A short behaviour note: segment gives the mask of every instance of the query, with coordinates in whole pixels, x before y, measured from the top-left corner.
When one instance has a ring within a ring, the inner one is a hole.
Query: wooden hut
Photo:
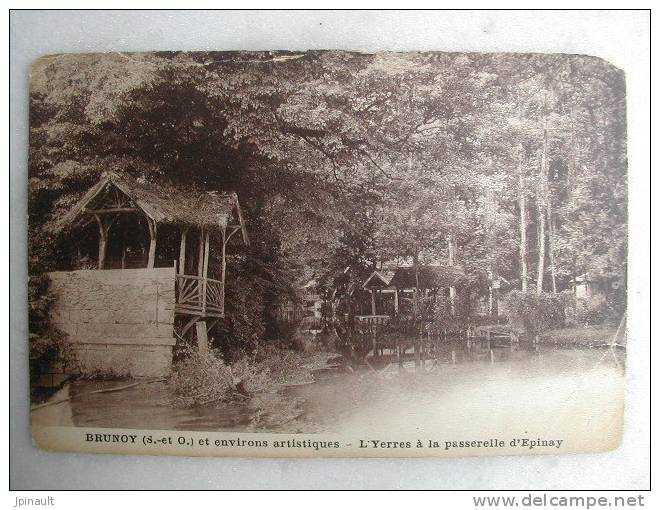
[[[438,297],[439,293],[452,287],[460,286],[465,279],[465,275],[462,269],[458,266],[426,265],[421,265],[416,268],[413,266],[402,266],[397,269],[389,284],[391,288],[395,289],[396,296],[395,301],[396,306],[395,313],[399,313],[400,308],[400,304],[406,296],[413,296],[418,290],[422,298],[429,297],[434,299]]]
[[[382,271],[373,271],[369,277],[365,281],[362,286],[363,289],[369,292],[370,296],[371,315],[375,316],[380,315],[390,315],[398,309],[398,295],[395,289],[389,284],[395,273],[392,271],[380,270]]]
[[[593,302],[601,302],[606,300],[606,295],[610,281],[602,276],[588,273],[584,273],[574,278],[573,287],[573,292],[576,298],[584,299]]]
[[[146,359],[136,363],[129,355],[141,357],[145,346],[169,346],[168,367],[175,337],[196,339],[199,349],[207,349],[207,333],[224,314],[227,247],[236,240],[248,244],[248,236],[236,193],[208,192],[190,187],[177,187],[164,183],[155,184],[146,180],[108,171],[55,225],[58,230],[67,232],[71,242],[73,271],[50,273],[57,294],[56,321],[81,348],[83,365],[86,357],[91,370],[117,372],[99,360],[99,354],[89,355],[90,345],[104,346],[117,354],[117,345],[137,347],[120,354],[123,361],[132,367],[131,374],[163,372],[165,354],[161,353],[154,371]]]

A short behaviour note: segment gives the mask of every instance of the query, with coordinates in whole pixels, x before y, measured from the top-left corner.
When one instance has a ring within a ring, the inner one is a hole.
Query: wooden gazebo
[[[466,280],[466,276],[463,270],[460,266],[426,265],[421,265],[416,268],[413,266],[402,266],[398,268],[389,283],[390,287],[394,289],[396,294],[396,313],[398,313],[399,304],[402,298],[399,294],[406,292],[412,293],[414,296],[417,292],[421,292],[421,297],[431,296],[435,300],[439,291],[445,289],[462,285]]]
[[[392,272],[388,275],[383,272],[373,271],[366,281],[362,284],[363,289],[370,293],[371,307],[371,315],[375,316],[379,314],[385,315],[383,296],[390,294],[393,296],[393,309],[396,313],[398,309],[398,294],[390,286],[389,281],[392,277]]]
[[[79,255],[86,238],[88,251],[98,238],[97,254],[87,257],[89,268],[104,269],[153,268],[174,265],[176,278],[175,322],[178,335],[184,337],[197,322],[197,339],[206,341],[207,319],[215,322],[224,315],[227,246],[232,238],[249,242],[236,193],[210,192],[191,187],[177,187],[167,183],[152,183],[147,180],[107,171],[98,182],[57,223],[57,229],[80,233],[72,236]],[[81,234],[83,230],[87,232],[87,237]],[[171,250],[174,244],[179,250]]]

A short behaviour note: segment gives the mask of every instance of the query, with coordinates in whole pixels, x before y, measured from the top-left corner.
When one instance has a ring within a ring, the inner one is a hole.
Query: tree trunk
[[[548,234],[548,252],[551,275],[552,292],[557,293],[556,280],[555,258],[554,249],[554,222],[552,214],[552,203],[551,198],[549,195],[548,197],[546,209],[547,214]]]
[[[447,240],[448,244],[448,264],[450,267],[454,265],[455,253],[455,246],[452,232],[450,233]],[[449,288],[450,308],[450,312],[452,316],[455,314],[455,306],[456,290],[454,286],[450,286]]]
[[[543,285],[545,261],[545,218],[545,213],[548,196],[547,189],[548,191],[548,171],[547,156],[548,134],[545,118],[544,120],[543,137],[540,171],[539,174],[539,180],[537,188],[538,228],[538,246],[539,250],[537,280],[537,293],[540,294],[543,290]]]
[[[543,288],[543,284],[545,260],[545,218],[543,204],[539,201],[537,202],[538,212],[538,261],[537,284],[536,290],[538,294],[542,293]]]
[[[488,299],[488,315],[492,317],[493,313],[493,294],[492,275],[492,271],[489,270],[489,278]]]
[[[521,282],[521,290],[525,293],[527,290],[527,244],[526,231],[527,227],[526,220],[526,195],[525,191],[522,158],[522,149],[521,147],[518,163],[519,185],[520,234],[520,260]]]
[[[497,258],[493,259],[496,252],[495,225],[495,220],[497,209],[497,202],[493,190],[489,187],[487,195],[488,200],[487,204],[488,206],[486,210],[487,214],[486,227],[487,225],[487,239],[488,259],[489,259],[487,272],[488,278],[488,315],[493,316],[494,294],[493,286],[494,278],[493,266],[497,264]],[[493,166],[492,159],[491,160],[491,167]]]

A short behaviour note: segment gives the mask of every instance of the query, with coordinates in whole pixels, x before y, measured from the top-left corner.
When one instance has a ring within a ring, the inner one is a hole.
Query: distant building
[[[347,292],[353,303],[354,315],[395,315],[410,308],[415,291],[419,289],[420,299],[433,299],[437,296],[444,298],[444,293],[449,287],[458,285],[463,282],[465,275],[459,266],[421,265],[416,269],[412,266],[402,266],[391,268],[385,268],[373,271],[360,286],[351,286]]]
[[[576,298],[579,298],[594,302],[604,301],[613,283],[616,285],[616,282],[610,279],[587,273],[575,277],[573,289]]]
[[[286,300],[280,307],[279,312],[281,319],[287,322],[294,322],[306,317],[322,318],[323,298],[317,291],[317,281],[311,280],[296,290],[296,296]]]
[[[467,281],[466,275],[461,267],[457,265],[450,266],[437,264],[433,265],[405,266],[398,267],[389,285],[396,290],[396,304],[395,313],[403,312],[404,305],[409,308],[414,298],[415,291],[419,290],[419,298],[427,302],[452,306],[449,289],[459,287]]]
[[[323,297],[317,292],[317,283],[315,280],[311,280],[300,289],[300,297],[302,302],[302,306],[306,316],[312,316],[320,319],[322,316]]]
[[[390,283],[395,273],[394,271],[382,270],[380,271],[373,271],[362,286],[362,290],[367,292],[369,297],[368,302],[367,311],[369,315],[393,315],[397,312],[398,304],[396,289],[392,287]],[[362,306],[364,312],[364,306]]]

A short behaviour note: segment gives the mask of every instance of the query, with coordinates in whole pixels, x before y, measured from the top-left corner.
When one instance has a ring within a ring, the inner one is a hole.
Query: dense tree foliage
[[[105,169],[212,189],[236,189],[243,206],[252,242],[228,289],[229,308],[235,311],[227,333],[251,344],[278,333],[272,329],[272,309],[301,283],[312,278],[329,288],[344,274],[363,275],[384,260],[455,262],[467,272],[478,290],[494,275],[501,275],[520,287],[525,274],[539,290],[560,291],[582,272],[624,277],[627,235],[624,76],[619,70],[596,58],[576,56],[423,53],[374,55],[342,52],[272,53],[198,53],[63,55],[43,58],[34,65],[31,110],[30,179],[30,270],[33,275],[62,263],[61,246],[50,229],[52,220],[72,205]]]

